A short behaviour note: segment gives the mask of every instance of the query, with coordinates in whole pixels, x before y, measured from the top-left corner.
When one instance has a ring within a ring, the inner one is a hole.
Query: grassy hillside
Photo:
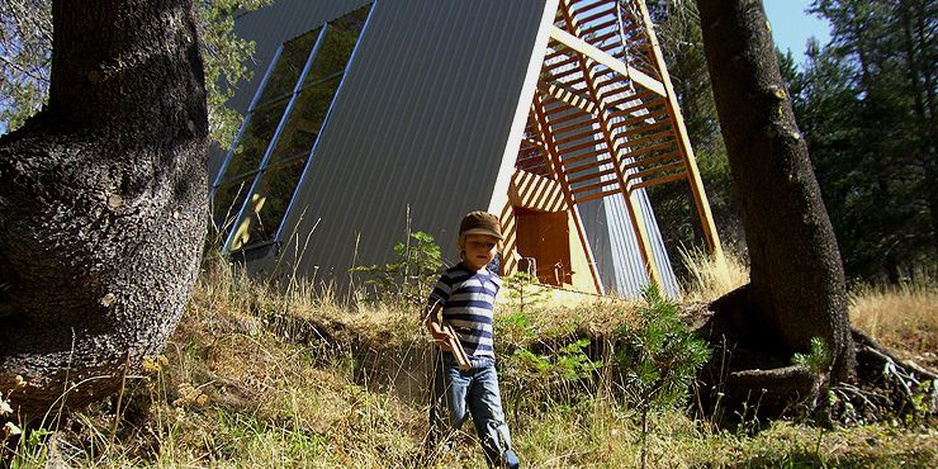
[[[426,432],[427,362],[432,352],[419,324],[419,309],[408,305],[343,307],[328,294],[313,294],[310,285],[294,284],[285,294],[232,273],[228,268],[213,265],[203,273],[181,325],[163,355],[150,361],[141,375],[128,375],[124,394],[62,420],[54,429],[29,433],[12,447],[12,467],[248,467],[252,468],[311,467],[418,467]],[[530,299],[523,307],[511,299],[497,310],[500,368],[505,403],[516,449],[527,467],[637,467],[640,463],[643,434],[638,411],[614,378],[609,356],[594,356],[591,344],[615,338],[635,317],[637,303],[613,300],[577,308],[547,308]],[[791,421],[776,422],[755,433],[761,422],[745,422],[734,430],[715,429],[706,418],[689,418],[689,404],[662,407],[651,413],[647,443],[648,467],[938,467],[938,426],[934,421],[883,422],[829,429]],[[923,286],[891,290],[864,287],[851,295],[852,320],[870,334],[921,363],[934,366],[938,340],[938,290]],[[745,280],[745,269],[731,263],[708,266],[698,261],[698,284],[685,296],[700,303]],[[430,467],[485,467],[479,450],[467,432],[453,452],[430,461]]]

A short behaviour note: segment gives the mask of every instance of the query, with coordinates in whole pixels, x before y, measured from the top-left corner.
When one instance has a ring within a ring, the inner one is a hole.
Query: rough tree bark
[[[807,146],[796,125],[789,98],[779,69],[769,26],[760,0],[698,0],[705,50],[719,117],[726,145],[750,258],[750,283],[712,304],[715,313],[707,329],[716,343],[725,340],[736,349],[723,380],[728,396],[758,401],[766,413],[779,412],[801,399],[811,399],[822,382],[850,380],[855,372],[855,360],[847,313],[845,280],[838,247],[808,156]],[[788,366],[794,352],[807,353],[813,337],[823,338],[833,358],[830,369],[819,374]]]
[[[126,371],[133,372],[145,356],[158,353],[176,326],[195,279],[205,230],[207,118],[203,71],[197,22],[198,13],[189,0],[63,0],[53,2],[53,58],[49,104],[19,130],[0,139],[0,389],[25,419],[36,419],[54,405],[79,406],[116,392]]]

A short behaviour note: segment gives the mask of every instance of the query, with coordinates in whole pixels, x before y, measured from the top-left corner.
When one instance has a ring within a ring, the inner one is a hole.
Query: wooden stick
[[[458,336],[450,325],[446,324],[442,326],[444,331],[449,333],[452,337],[448,342],[449,345],[460,369],[464,371],[470,370],[472,367],[469,359],[464,349]]]

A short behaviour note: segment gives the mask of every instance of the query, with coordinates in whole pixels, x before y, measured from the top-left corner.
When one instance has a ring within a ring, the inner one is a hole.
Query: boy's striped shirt
[[[495,357],[493,343],[493,308],[494,300],[501,286],[501,278],[484,268],[478,272],[470,271],[461,263],[448,269],[440,278],[429,299],[431,306],[438,301],[442,304],[442,323],[451,325],[458,336],[467,354],[471,357]]]

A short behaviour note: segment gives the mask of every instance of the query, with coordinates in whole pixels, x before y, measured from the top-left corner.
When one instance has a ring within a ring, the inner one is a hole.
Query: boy
[[[429,298],[424,323],[442,353],[436,355],[430,419],[431,427],[431,442],[436,443],[460,427],[467,417],[467,408],[472,417],[489,467],[519,468],[519,462],[511,447],[509,432],[501,405],[493,344],[493,304],[502,280],[486,268],[496,256],[498,245],[502,238],[500,222],[494,215],[483,211],[474,211],[466,215],[461,221],[458,240],[461,262],[444,273]],[[468,356],[472,368],[460,370],[448,341],[452,339],[458,340]]]

